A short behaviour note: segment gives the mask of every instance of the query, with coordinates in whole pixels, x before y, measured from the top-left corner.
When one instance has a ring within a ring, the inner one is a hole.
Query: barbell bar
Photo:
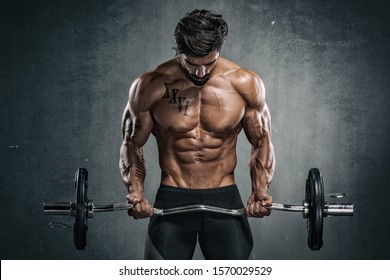
[[[298,205],[274,203],[268,208],[272,210],[292,212],[302,212],[303,218],[307,218],[307,228],[308,238],[307,243],[310,249],[315,250],[321,249],[323,242],[323,218],[330,216],[353,216],[354,206],[352,203],[343,203],[325,202],[323,177],[317,168],[311,168],[306,181],[305,196],[302,205]],[[84,250],[86,245],[86,233],[88,229],[88,219],[93,217],[95,213],[128,210],[132,209],[133,205],[126,202],[102,205],[93,204],[93,200],[89,200],[87,195],[88,185],[88,171],[84,168],[80,168],[76,171],[75,178],[76,202],[65,202],[43,203],[44,214],[49,215],[62,215],[71,216],[75,218],[73,226],[74,230],[74,244],[78,250]],[[166,209],[161,209],[153,208],[153,214],[161,216],[199,212],[210,212],[224,214],[234,216],[240,216],[245,215],[245,209],[228,209],[209,205],[198,204],[194,205],[189,205]],[[344,193],[335,193],[327,195],[334,198],[341,198],[347,195]],[[50,223],[54,226],[56,223]]]

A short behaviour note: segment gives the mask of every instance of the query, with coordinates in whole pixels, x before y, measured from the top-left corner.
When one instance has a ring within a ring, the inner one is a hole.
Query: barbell
[[[333,216],[352,216],[354,205],[351,203],[345,203],[325,202],[325,198],[323,178],[320,172],[317,168],[311,168],[306,181],[305,196],[302,205],[297,205],[274,203],[269,208],[273,210],[293,212],[301,212],[307,220],[307,243],[310,249],[315,250],[319,250],[323,244],[323,221],[324,217]],[[93,200],[89,200],[87,195],[88,185],[88,172],[86,168],[81,168],[76,171],[75,178],[76,202],[65,202],[43,203],[44,214],[51,215],[65,215],[74,217],[74,222],[73,226],[74,232],[74,244],[78,250],[84,250],[86,245],[86,233],[88,229],[88,219],[93,217],[94,213],[125,210],[133,209],[133,205],[128,203],[119,203],[103,205],[97,205],[93,203]],[[199,204],[165,209],[160,209],[154,208],[153,213],[160,216],[194,212],[212,212],[235,216],[245,215],[245,209],[229,209],[206,205]],[[327,195],[334,198],[341,198],[347,195],[344,193],[334,193]],[[51,223],[51,227],[55,227],[56,223]]]

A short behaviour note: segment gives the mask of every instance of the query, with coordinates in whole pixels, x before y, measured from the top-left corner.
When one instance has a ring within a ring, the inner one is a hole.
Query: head
[[[226,22],[223,20],[221,15],[211,13],[210,11],[204,10],[194,10],[194,11],[185,15],[176,26],[175,33],[175,38],[177,46],[177,54],[183,67],[190,75],[190,77],[196,85],[202,85],[206,83],[211,72],[216,66],[220,51],[228,33],[228,28]]]

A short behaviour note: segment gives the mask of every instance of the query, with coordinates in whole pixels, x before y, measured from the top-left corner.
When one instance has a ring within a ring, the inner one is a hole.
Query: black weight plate
[[[318,250],[322,247],[323,243],[323,220],[324,198],[324,189],[323,180],[320,172],[317,168],[312,168],[309,172],[307,181],[306,182],[306,190],[305,197],[306,201],[309,205],[309,214],[307,222],[308,240],[308,246],[313,250]]]
[[[88,176],[88,172],[85,168],[81,168],[76,171],[75,187],[76,189],[76,199],[74,231],[74,244],[78,250],[84,250],[86,243],[86,232],[88,228],[87,223],[88,214],[87,207],[88,203],[87,192]]]

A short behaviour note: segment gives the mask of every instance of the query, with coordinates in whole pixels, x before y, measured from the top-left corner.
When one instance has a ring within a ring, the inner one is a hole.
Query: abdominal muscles
[[[205,131],[198,127],[193,130],[185,133],[172,134],[156,137],[159,147],[159,156],[160,166],[162,170],[162,183],[164,184],[186,188],[200,189],[220,187],[234,184],[234,169],[237,161],[235,148],[237,139],[237,132],[231,131],[217,135]]]

